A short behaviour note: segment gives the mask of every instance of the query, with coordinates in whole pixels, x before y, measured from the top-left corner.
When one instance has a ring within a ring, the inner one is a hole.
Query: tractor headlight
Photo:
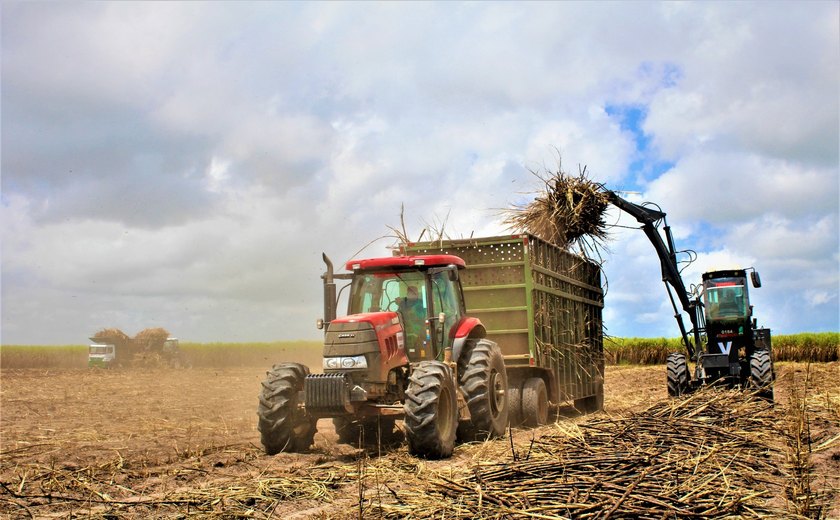
[[[368,367],[364,355],[357,355],[359,356],[339,357],[331,357],[323,358],[323,369],[328,370],[367,369]]]

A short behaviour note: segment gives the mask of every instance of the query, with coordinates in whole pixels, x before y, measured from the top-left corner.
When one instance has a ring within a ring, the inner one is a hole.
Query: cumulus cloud
[[[653,200],[667,211],[680,247],[697,249],[698,259],[685,276],[698,279],[700,267],[722,260],[760,264],[767,286],[756,293],[770,325],[787,331],[836,329],[838,264],[838,7],[834,4],[649,4],[319,4],[109,3],[76,5],[6,2],[2,8],[2,342],[78,343],[100,326],[120,326],[132,332],[155,324],[197,341],[319,337],[311,324],[320,314],[321,251],[339,264],[355,254],[386,255],[403,208],[408,235],[416,238],[424,228],[441,227],[451,236],[506,234],[500,210],[528,200],[541,183],[528,170],[556,170],[559,153],[566,171],[586,165],[591,175],[635,201]],[[655,255],[641,231],[619,229],[604,266],[610,285],[605,315],[610,334],[646,336],[676,334]],[[611,212],[610,220],[633,227],[633,220]]]

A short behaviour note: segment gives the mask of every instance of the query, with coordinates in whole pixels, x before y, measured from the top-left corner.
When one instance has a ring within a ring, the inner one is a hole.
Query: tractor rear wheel
[[[460,428],[459,437],[464,440],[495,438],[504,436],[508,424],[509,412],[508,385],[504,359],[497,344],[488,340],[483,339],[469,341],[458,361],[459,384],[469,409],[471,418],[469,424],[465,424]]]
[[[542,378],[534,377],[526,380],[522,389],[522,414],[525,426],[534,427],[546,424],[548,419],[548,398],[546,385]]]
[[[272,455],[282,452],[298,452],[307,450],[313,442],[316,429],[316,420],[308,415],[298,401],[299,392],[303,390],[304,380],[309,371],[306,366],[295,363],[283,363],[274,365],[263,382],[257,413],[259,417],[258,428],[261,434],[261,441],[267,454]]]
[[[750,358],[750,386],[757,391],[757,395],[762,398],[773,401],[774,397],[774,392],[773,388],[774,376],[772,362],[768,351],[764,350],[756,350]]]
[[[456,390],[453,376],[449,367],[441,362],[433,361],[423,361],[414,366],[409,378],[404,407],[405,415],[404,424],[410,453],[417,456],[433,459],[450,457],[454,449],[457,424],[457,411]]]
[[[688,368],[685,355],[678,353],[672,353],[668,355],[666,362],[667,368],[667,381],[668,395],[671,397],[677,397],[686,394],[689,386],[688,375]]]

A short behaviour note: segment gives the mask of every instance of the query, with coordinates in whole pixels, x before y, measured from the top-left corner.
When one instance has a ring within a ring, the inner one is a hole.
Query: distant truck
[[[585,414],[603,409],[604,383],[604,365],[602,319],[603,297],[600,267],[594,263],[531,235],[519,235],[403,244],[399,254],[451,254],[466,260],[466,271],[460,276],[467,311],[484,323],[488,338],[499,345],[503,354],[507,373],[511,424],[533,426],[547,423],[549,406],[568,402]]]
[[[89,339],[93,342],[89,348],[88,366],[93,367],[104,367],[159,364],[168,365],[177,368],[185,367],[189,365],[187,361],[180,350],[178,338],[171,337],[165,329],[159,328],[141,330],[135,337],[131,338],[118,329],[103,329]]]
[[[114,344],[106,344],[94,343],[89,346],[89,350],[88,367],[94,367],[107,368],[111,367],[115,360],[116,356],[116,349]]]

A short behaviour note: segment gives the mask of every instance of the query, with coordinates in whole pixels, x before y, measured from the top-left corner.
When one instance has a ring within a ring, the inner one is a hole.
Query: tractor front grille
[[[306,377],[305,384],[305,406],[308,413],[314,416],[329,416],[342,415],[353,411],[350,401],[351,378],[345,373],[327,373],[325,374],[311,374]]]

